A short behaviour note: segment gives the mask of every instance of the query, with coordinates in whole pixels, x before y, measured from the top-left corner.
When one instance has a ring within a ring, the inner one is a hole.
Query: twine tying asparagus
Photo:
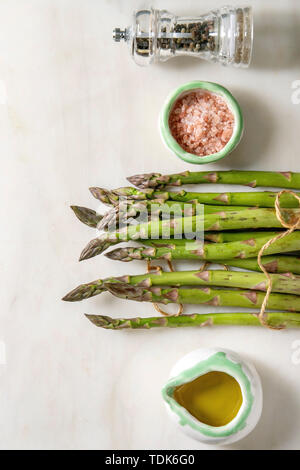
[[[184,308],[183,304],[179,304],[179,309],[177,313],[175,314],[169,314],[162,309],[157,303],[153,303],[153,305],[156,310],[157,311],[164,316],[173,317],[177,317],[183,314]],[[150,264],[152,263],[148,260],[146,264],[147,264],[147,272],[151,274],[151,271],[160,271],[163,269],[159,266],[154,266]],[[200,266],[199,272],[203,272],[210,265],[214,263],[204,262],[201,267]],[[170,270],[170,272],[175,272],[174,265],[173,267],[172,261],[168,260],[167,259],[167,263]],[[229,271],[229,266],[223,264],[224,270]]]
[[[156,303],[153,303],[154,308],[161,314],[164,316],[176,316],[174,317],[180,316],[183,312],[183,304],[179,304],[179,309],[177,313],[173,315],[166,312]],[[159,266],[152,266],[150,261],[147,261],[147,272],[150,273],[154,270],[156,270],[158,271],[163,269]],[[172,263],[169,259],[168,261],[168,265],[171,272],[173,272],[175,271]]]
[[[283,227],[288,229],[287,231],[279,234],[269,240],[260,250],[258,254],[257,261],[259,266],[261,270],[265,275],[268,281],[268,286],[263,303],[262,303],[260,312],[258,316],[261,324],[271,329],[279,330],[284,328],[284,326],[271,326],[267,321],[265,312],[266,308],[272,289],[272,279],[269,273],[264,266],[261,261],[262,256],[265,250],[268,248],[276,241],[283,238],[292,233],[300,227],[300,215],[297,220],[295,224],[288,223],[285,221],[281,213],[280,201],[280,197],[285,193],[291,194],[295,198],[297,199],[300,207],[300,197],[293,191],[284,189],[277,194],[275,201],[275,208],[277,219],[279,220]]]

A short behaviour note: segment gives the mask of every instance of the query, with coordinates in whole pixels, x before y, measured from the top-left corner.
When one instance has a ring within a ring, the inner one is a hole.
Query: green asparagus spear
[[[118,211],[114,208],[112,209],[103,216],[98,214],[93,210],[84,207],[72,206],[71,207],[75,214],[81,222],[93,228],[97,228],[99,230],[106,230],[112,225],[118,227],[118,221],[115,219],[119,218],[122,222],[122,216],[118,215]],[[205,232],[204,239],[211,242],[220,243],[232,241],[245,240],[252,238],[258,238],[264,236],[273,237],[280,232],[260,231],[244,232],[238,231],[236,232]],[[183,244],[187,241],[184,239],[174,239],[167,241],[163,239],[157,240],[144,240],[143,244],[152,246],[156,246],[160,243],[164,244],[169,243]],[[215,213],[221,210],[219,206],[204,206],[205,213]],[[130,209],[126,215],[128,217],[134,217],[137,213],[138,208],[130,206]],[[241,207],[235,206],[229,206],[221,209],[226,211],[246,209],[242,206]],[[190,214],[191,215],[195,214],[193,210]]]
[[[99,230],[106,230],[112,225],[116,225],[118,228],[118,223],[117,219],[118,215],[116,210],[112,209],[104,215],[97,214],[95,211],[84,207],[72,206],[71,207],[75,214],[81,222],[93,228],[97,228]],[[241,231],[231,232],[204,232],[204,240],[216,243],[222,243],[232,241],[246,240],[251,238],[268,237],[273,237],[279,233],[279,231],[251,231],[245,232]],[[230,206],[220,209],[219,206],[206,206],[204,208],[204,213],[216,213],[220,211],[245,210],[245,207],[241,206]],[[156,246],[160,243],[165,244],[168,242],[162,238],[157,240],[143,240],[143,244],[152,246]],[[169,242],[182,245],[187,241],[184,239],[173,239]],[[129,217],[134,217],[134,216],[130,209],[127,215]],[[194,215],[194,210],[192,210],[190,215]],[[124,221],[120,215],[120,221]],[[134,211],[138,209],[135,206]]]
[[[162,259],[169,260],[182,259],[215,261],[236,258],[242,259],[256,257],[263,246],[269,241],[270,237],[265,237],[253,238],[245,240],[222,243],[203,243],[202,241],[184,240],[184,244],[180,240],[180,244],[172,243],[172,240],[167,240],[164,245],[159,241],[155,247],[155,240],[151,240],[151,246],[146,248],[140,247],[127,247],[114,250],[106,254],[107,258],[127,262],[133,260],[145,260]],[[265,250],[264,254],[267,255],[279,253],[296,251],[300,249],[300,232],[296,231],[276,241],[269,247]]]
[[[209,241],[215,243],[225,243],[235,241],[239,241],[255,239],[263,237],[267,238],[268,236],[269,239],[276,236],[278,234],[282,232],[278,231],[237,231],[235,232],[204,232],[204,240]],[[177,246],[184,246],[188,240],[185,239],[173,239],[142,240],[141,243],[148,246],[160,247],[162,245],[174,244]]]
[[[113,205],[117,205],[122,201],[126,199],[140,201],[150,200],[154,201],[157,199],[161,202],[170,202],[174,201],[178,202],[187,203],[215,205],[228,206],[226,205],[257,207],[274,207],[277,192],[266,191],[262,192],[239,192],[209,193],[189,192],[182,190],[177,192],[167,191],[162,192],[151,189],[141,191],[131,187],[125,187],[110,191],[100,188],[91,188],[93,196],[105,204]],[[298,202],[291,194],[283,194],[281,198],[281,207],[288,208],[294,208],[298,207]]]
[[[244,211],[217,213],[204,216],[195,216],[163,221],[152,221],[138,225],[131,225],[118,231],[104,233],[89,243],[80,256],[80,261],[97,255],[101,253],[110,246],[118,243],[122,241],[162,238],[169,238],[173,236],[176,238],[182,238],[183,233],[186,237],[190,234],[194,234],[200,230],[209,231],[218,231],[244,228],[245,229],[268,228],[283,228],[277,217],[274,209],[248,209]],[[284,210],[284,216],[289,223],[295,223],[300,212],[296,209]],[[243,244],[247,245],[246,240]]]
[[[288,255],[289,256],[274,255],[276,256],[263,256],[261,259],[263,265],[269,273],[289,273],[300,274],[300,257]],[[247,270],[261,272],[261,271],[256,258],[248,258],[244,259],[238,258],[228,259],[211,260],[210,262],[215,264],[226,265],[230,267],[235,267]],[[135,259],[140,260],[140,251],[138,251],[132,256],[133,247],[126,249],[114,250],[106,254],[107,257],[112,259],[126,262]]]
[[[159,327],[167,327],[171,328],[184,327],[200,327],[216,325],[247,326],[262,326],[257,314],[247,313],[212,313],[208,314],[197,314],[162,317],[154,317],[116,318],[114,319],[106,316],[94,315],[85,315],[95,326],[113,330],[134,329],[147,329]],[[277,328],[296,328],[300,327],[300,316],[298,313],[274,312],[266,314],[266,322],[270,327]]]
[[[124,224],[131,218],[139,218],[140,223],[145,222],[149,220],[153,220],[194,216],[201,212],[199,205],[193,204],[170,201],[159,203],[155,201],[129,201],[129,204],[120,203],[119,205],[114,207],[104,215],[98,226],[99,230],[104,230]],[[226,206],[222,207],[215,205],[203,205],[202,212],[204,215],[232,211],[240,211],[245,210],[245,206]]]
[[[253,290],[266,291],[268,286],[268,282],[264,273],[252,273],[219,270],[166,272],[159,270],[158,272],[132,276],[128,275],[120,277],[111,277],[103,280],[99,279],[89,283],[81,285],[72,291],[62,299],[66,301],[80,301],[97,295],[106,290],[105,283],[114,284],[112,283],[130,285],[139,287],[166,286],[178,287],[187,286],[206,286],[233,287]],[[272,292],[300,295],[300,276],[290,275],[271,274],[272,284]]]
[[[167,186],[180,186],[184,184],[235,184],[253,187],[259,186],[264,187],[274,187],[300,189],[300,173],[284,172],[256,171],[243,171],[232,170],[228,171],[200,172],[193,172],[187,171],[182,173],[167,175],[162,175],[159,173],[155,173],[136,175],[128,178],[128,181],[139,188],[156,188],[161,189]]]
[[[159,200],[192,203],[198,203],[227,206],[225,205],[261,207],[274,207],[277,194],[277,192],[263,191],[265,192],[237,192],[215,193],[207,193],[189,192],[182,190],[178,192],[166,191],[163,192],[150,189],[142,191],[131,187],[122,187],[109,192],[111,203],[117,204],[120,199],[125,198],[137,200],[153,200],[159,197]],[[283,194],[280,200],[282,208],[295,208],[299,206],[297,201],[291,194]]]
[[[263,256],[261,259],[263,265],[268,272],[273,273],[288,273],[300,274],[300,258],[295,256],[277,256]],[[234,267],[261,272],[261,270],[257,262],[257,258],[252,258],[244,259],[234,258],[236,259],[224,260],[218,260],[217,263],[224,264]]]
[[[124,299],[142,302],[144,301],[149,302],[167,304],[171,303],[184,304],[200,304],[211,305],[216,307],[225,306],[248,308],[260,308],[265,297],[264,293],[248,290],[214,289],[207,287],[181,288],[168,288],[152,287],[148,288],[144,287],[138,287],[120,283],[106,283],[105,285],[109,292],[118,297]],[[267,305],[268,309],[296,312],[300,312],[300,295],[271,293],[268,300]]]
[[[98,224],[102,221],[103,217],[102,215],[95,213],[97,212],[88,208],[77,206],[71,206],[71,208],[75,214],[78,219],[83,223],[91,227],[96,228],[97,228]]]
[[[163,217],[169,215],[173,217],[192,216],[196,214],[196,205],[192,204],[178,203],[174,203],[169,201],[159,204],[154,201],[139,202],[131,201],[131,204],[122,205],[114,207],[103,215],[98,214],[97,212],[91,209],[78,206],[71,206],[71,208],[79,220],[87,226],[101,230],[106,230],[112,227],[117,228],[121,225],[127,223],[128,219],[135,218],[145,211],[149,211],[150,217]],[[214,242],[230,241],[233,239],[243,239],[251,237],[251,232],[237,232],[232,234],[214,233],[211,234],[207,233],[205,239]],[[236,211],[246,210],[244,206],[227,206],[223,207],[211,205],[203,205],[203,214],[209,214],[221,212]],[[257,236],[261,236],[265,234],[270,234],[270,237],[277,232],[257,232]],[[172,205],[174,207],[170,210]]]

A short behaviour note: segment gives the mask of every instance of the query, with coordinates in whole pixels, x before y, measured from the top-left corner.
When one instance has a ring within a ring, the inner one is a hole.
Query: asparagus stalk
[[[161,327],[167,327],[171,328],[196,326],[200,327],[216,325],[247,326],[262,326],[257,314],[247,313],[212,313],[208,314],[197,314],[162,317],[150,317],[144,318],[140,317],[130,318],[118,318],[114,319],[107,316],[93,315],[85,315],[95,326],[113,330],[134,329],[147,329]],[[296,328],[300,327],[300,318],[299,313],[273,312],[271,313],[266,313],[266,322],[270,327],[279,328]]]
[[[102,221],[103,217],[102,215],[95,213],[97,212],[88,208],[77,206],[71,206],[71,208],[78,219],[84,224],[94,228],[97,228],[98,224]]]
[[[292,256],[280,256],[263,256],[261,259],[263,265],[269,273],[289,273],[300,274],[300,257]],[[244,259],[239,258],[229,259],[209,260],[212,263],[249,270],[261,272],[261,271],[256,258],[248,258]],[[111,259],[127,262],[137,259],[141,259],[139,250],[133,257],[131,251],[134,247],[125,249],[115,250],[106,254],[107,257]]]
[[[103,280],[101,279],[85,284],[79,286],[64,297],[63,300],[71,302],[83,300],[97,295],[106,290],[106,283],[111,284],[118,284],[135,286],[139,287],[166,286],[178,287],[183,286],[207,286],[230,287],[262,291],[266,291],[268,286],[268,281],[263,273],[252,273],[214,270],[206,271],[196,270],[198,271],[190,271],[168,272],[159,271],[154,274],[150,273],[141,275],[128,275],[120,277],[111,277]],[[271,274],[273,292],[300,295],[300,276],[290,275]]]
[[[127,199],[140,200],[138,201],[147,200],[172,201],[190,203],[198,203],[224,206],[231,205],[236,206],[269,207],[273,208],[275,203],[277,192],[263,191],[265,192],[236,192],[214,193],[209,193],[189,192],[182,190],[178,192],[166,191],[156,191],[152,189],[141,191],[132,187],[124,187],[110,191],[99,188],[93,188],[92,194],[99,200],[107,204],[118,205],[120,200]],[[288,208],[294,208],[298,207],[298,203],[292,195],[288,194],[283,194],[281,198],[281,207]]]
[[[167,186],[180,186],[184,184],[235,184],[253,187],[259,186],[264,187],[275,187],[296,189],[300,189],[300,173],[285,172],[255,171],[243,171],[231,170],[229,171],[201,172],[192,172],[188,171],[181,173],[166,175],[162,175],[159,173],[155,173],[136,175],[128,178],[128,181],[139,188],[157,188],[161,189]]]
[[[293,256],[263,256],[261,259],[263,265],[268,272],[273,273],[285,273],[289,275],[292,273],[296,274],[300,274],[300,258]],[[217,263],[224,264],[234,267],[261,272],[261,270],[257,262],[256,258],[241,259],[235,258],[236,259],[224,260],[218,260]]]
[[[265,237],[253,238],[246,240],[223,243],[204,243],[199,240],[184,240],[184,243],[176,244],[169,240],[163,245],[160,241],[155,248],[155,240],[151,240],[151,247],[127,247],[114,250],[106,254],[107,258],[126,262],[134,260],[148,260],[159,259],[172,260],[179,259],[216,261],[237,258],[243,259],[257,256],[261,248],[269,241],[270,237]],[[300,232],[298,231],[288,235],[285,237],[276,241],[264,251],[265,255],[287,252],[296,251],[300,249]]]
[[[118,206],[115,206],[103,216],[101,221],[98,225],[98,230],[112,230],[127,225],[129,220],[139,218],[139,223],[153,220],[186,217],[197,215],[197,207],[199,211],[199,205],[168,201],[159,204],[155,201],[130,201],[130,204],[125,203],[125,204],[120,203]],[[245,206],[228,206],[222,207],[215,205],[203,205],[203,214],[221,213],[231,211],[240,211],[245,210]]]
[[[263,237],[268,237],[269,239],[275,236],[281,232],[279,231],[247,231],[245,232],[237,231],[235,232],[204,232],[204,240],[209,241],[215,243],[225,243],[235,241],[239,241],[255,239]],[[141,243],[148,246],[160,247],[162,245],[174,244],[177,246],[184,246],[188,240],[184,238],[182,239],[173,239],[142,240]]]
[[[239,211],[243,211],[248,207],[242,206],[227,206],[221,207],[218,205],[204,205],[203,203],[203,208],[204,214],[209,214],[222,212]],[[165,201],[168,202],[172,206],[174,203],[175,202]],[[183,203],[185,206],[186,207],[187,203]],[[196,206],[197,207],[198,206],[194,205],[192,206]]]
[[[91,209],[79,206],[71,206],[71,208],[78,219],[87,226],[101,230],[108,230],[112,227],[117,228],[128,223],[128,219],[137,217],[144,213],[154,218],[163,218],[168,215],[172,217],[192,216],[196,214],[197,209],[195,204],[175,203],[169,201],[159,204],[155,201],[142,201],[140,202],[133,202],[130,204],[121,204],[110,209],[106,214],[102,215]],[[217,213],[221,211],[238,211],[245,210],[245,206],[228,206],[220,208],[220,206],[215,205],[203,205],[203,213],[206,214]]]
[[[195,234],[199,226],[205,231],[218,231],[245,228],[243,229],[262,228],[283,228],[276,216],[275,210],[271,209],[249,209],[244,211],[218,213],[214,214],[209,214],[204,217],[200,216],[196,216],[164,221],[152,221],[138,225],[130,225],[124,229],[113,232],[106,232],[90,242],[81,254],[80,261],[97,255],[101,253],[110,246],[118,243],[122,241],[162,238],[169,238],[173,236],[178,238],[182,238],[182,234]],[[283,211],[288,222],[293,223],[297,220],[300,210],[293,209]],[[293,248],[288,251],[296,250]],[[247,245],[246,241],[242,242]],[[275,254],[275,251],[270,252]]]
[[[98,230],[108,230],[112,224],[117,226],[117,219],[123,220],[122,216],[118,215],[118,211],[115,207],[104,215],[97,214],[94,210],[88,208],[77,206],[70,206],[79,220],[83,223],[93,228],[98,228]],[[278,232],[262,231],[254,232],[256,231],[243,232],[237,231],[239,232],[205,232],[204,239],[211,242],[220,243],[232,241],[245,240],[252,238],[258,238],[263,236],[274,237]],[[156,246],[160,243],[164,244],[169,243],[183,244],[187,241],[184,239],[175,239],[169,240],[160,239],[156,240],[142,240],[145,245]],[[221,210],[219,206],[204,206],[205,213],[215,213]],[[127,217],[133,217],[137,214],[138,208],[133,204],[127,214]],[[239,210],[246,209],[242,206],[228,206],[221,209],[226,211],[233,210]],[[194,214],[193,210],[190,215]]]
[[[257,291],[245,290],[213,289],[208,287],[180,288],[171,288],[149,287],[151,288],[131,286],[127,284],[115,283],[106,283],[106,287],[114,296],[124,299],[142,302],[147,302],[167,304],[171,303],[184,304],[202,304],[215,306],[226,306],[248,308],[260,308],[265,298],[265,294]],[[300,311],[300,295],[271,293],[267,303],[267,308],[276,310],[291,311],[291,312]]]
[[[93,228],[98,228],[98,230],[107,230],[112,225],[117,225],[117,219],[122,220],[122,216],[118,215],[118,210],[114,208],[107,212],[104,216],[96,213],[96,211],[88,208],[77,206],[70,206],[79,220],[83,223]],[[258,238],[264,236],[272,238],[279,232],[262,231],[254,232],[256,231],[243,232],[237,231],[239,232],[205,232],[204,239],[211,242],[220,243],[232,241],[245,240],[252,238]],[[187,241],[184,239],[176,239],[168,240],[161,239],[157,240],[142,240],[145,245],[156,246],[160,243],[164,244],[169,243],[183,244]],[[132,204],[126,215],[129,217],[135,217],[138,213],[139,207],[136,207],[136,204]],[[215,213],[220,211],[220,206],[205,206],[204,208],[205,213]],[[235,210],[239,210],[246,209],[242,206],[229,206],[221,209],[226,211]],[[190,214],[191,215],[195,214],[194,210],[192,210]]]

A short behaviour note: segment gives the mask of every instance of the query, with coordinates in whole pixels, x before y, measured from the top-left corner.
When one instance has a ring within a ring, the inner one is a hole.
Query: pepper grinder
[[[122,30],[116,27],[113,32],[113,37],[116,42],[123,40],[128,44],[133,60],[139,65],[144,66],[154,62],[165,61],[173,57],[189,55],[201,59],[239,67],[248,67],[251,61],[253,38],[253,20],[251,7],[239,8],[225,6],[218,10],[214,10],[207,14],[197,17],[178,17],[165,10],[147,9],[136,11],[133,16],[133,25]]]

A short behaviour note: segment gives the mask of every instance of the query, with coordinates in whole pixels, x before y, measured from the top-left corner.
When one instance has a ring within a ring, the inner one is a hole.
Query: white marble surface
[[[110,274],[144,271],[144,267],[138,263],[123,265],[101,257],[79,264],[77,260],[81,249],[94,234],[75,219],[69,208],[71,203],[97,207],[87,188],[93,185],[113,187],[125,185],[125,176],[140,172],[185,170],[187,165],[166,153],[157,131],[157,116],[165,96],[175,86],[192,79],[218,81],[231,90],[241,102],[246,119],[246,133],[238,149],[218,165],[205,166],[211,168],[299,170],[299,129],[300,105],[292,104],[292,83],[300,78],[299,40],[300,4],[297,0],[247,1],[255,7],[256,29],[254,62],[250,70],[238,70],[186,59],[141,69],[132,62],[124,45],[112,44],[111,35],[112,27],[129,23],[132,9],[141,5],[139,1],[95,0],[0,0],[0,144],[1,162],[0,182],[1,238],[0,389],[0,448],[45,449],[201,449],[205,447],[180,434],[168,419],[160,395],[160,390],[174,361],[195,348],[215,346],[232,349],[254,362],[262,378],[265,400],[262,418],[255,431],[243,441],[231,447],[237,449],[300,449],[300,363],[296,348],[300,348],[300,331],[273,332],[256,328],[228,328],[165,330],[134,332],[111,332],[94,328],[82,315],[87,312],[113,315],[151,315],[152,306],[119,301],[106,295],[78,304],[64,304],[59,298],[77,284]],[[203,11],[222,5],[223,1],[153,0],[151,4],[182,14]]]

